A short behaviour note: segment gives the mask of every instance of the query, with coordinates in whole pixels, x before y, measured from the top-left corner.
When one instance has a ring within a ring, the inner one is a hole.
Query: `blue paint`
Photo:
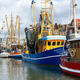
[[[54,39],[59,40],[66,40],[66,36],[54,35],[52,36],[46,36],[40,39],[40,41],[49,40],[56,40]]]
[[[60,47],[58,48],[46,51],[36,54],[30,54],[22,53],[22,60],[26,61],[37,64],[52,65],[59,65],[60,63],[60,58],[63,50],[63,47]],[[51,56],[50,58],[46,58],[44,57],[48,57]],[[57,56],[58,57],[51,57],[53,56]],[[45,58],[46,59],[41,59],[41,58]],[[60,56],[58,56],[59,54]]]
[[[21,58],[23,56],[19,55],[11,55],[8,57],[13,58]]]
[[[34,4],[34,0],[32,0],[32,4]]]
[[[52,6],[52,1],[51,4]]]

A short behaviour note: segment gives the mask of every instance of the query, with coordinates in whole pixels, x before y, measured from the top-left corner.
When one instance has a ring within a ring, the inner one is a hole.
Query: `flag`
[[[3,30],[3,26],[1,29]]]

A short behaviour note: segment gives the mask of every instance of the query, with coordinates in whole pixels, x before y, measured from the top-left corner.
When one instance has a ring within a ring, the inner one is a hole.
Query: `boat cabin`
[[[64,45],[64,41],[66,40],[65,36],[61,37],[63,36],[46,36],[42,38],[41,38],[38,43],[38,52],[36,53],[39,53],[49,50],[60,47],[63,47]]]
[[[80,38],[75,38],[77,39],[72,39],[68,40],[70,45],[70,53],[74,56],[72,57],[79,58],[80,58]]]

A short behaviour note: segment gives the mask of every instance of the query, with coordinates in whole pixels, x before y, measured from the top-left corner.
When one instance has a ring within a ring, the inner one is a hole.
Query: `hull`
[[[21,58],[22,56],[21,57],[22,53],[23,52],[13,52],[15,53],[10,53],[9,57],[16,58]]]
[[[61,58],[60,59],[61,63],[60,61],[60,67],[62,71],[68,74],[74,75],[80,77],[80,63],[70,62],[65,60]]]
[[[50,65],[59,65],[60,63],[60,59],[63,49],[63,47],[59,47],[59,48],[54,49],[43,52],[36,54],[30,54],[22,53],[22,60],[33,63],[37,64]]]
[[[1,53],[0,56],[0,58],[7,58],[9,55],[9,53]]]

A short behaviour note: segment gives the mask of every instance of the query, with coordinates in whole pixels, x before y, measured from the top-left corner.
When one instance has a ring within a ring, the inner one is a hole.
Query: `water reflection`
[[[62,73],[60,67],[54,66],[45,66],[37,65],[25,62],[20,59],[16,59],[12,58],[14,59],[10,58],[12,59],[8,58],[0,58],[0,80],[80,80],[80,78],[73,76]]]
[[[26,77],[27,80],[54,80],[59,79],[61,73],[61,69],[58,67],[46,66],[36,65],[24,62],[22,62],[23,70],[24,74],[28,75]]]
[[[80,77],[70,75],[62,72],[61,75],[61,76],[60,80],[80,80]]]

